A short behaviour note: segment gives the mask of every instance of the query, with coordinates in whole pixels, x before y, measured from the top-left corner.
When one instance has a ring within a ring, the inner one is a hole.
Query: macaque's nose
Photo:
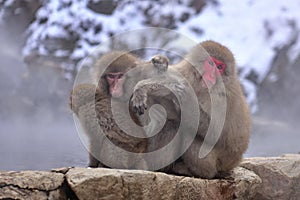
[[[114,77],[113,79],[113,83],[119,82],[118,81],[118,77]]]

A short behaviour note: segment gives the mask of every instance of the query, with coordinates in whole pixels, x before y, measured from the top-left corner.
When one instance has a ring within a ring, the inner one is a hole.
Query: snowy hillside
[[[242,68],[241,78],[248,94],[248,101],[253,105],[252,110],[255,111],[257,109],[255,105],[256,89],[252,83],[244,78],[253,70],[257,75],[257,83],[260,83],[265,77],[269,71],[273,60],[276,55],[276,51],[287,45],[292,45],[289,55],[290,61],[293,62],[300,52],[300,37],[299,33],[300,29],[300,2],[291,0],[281,1],[276,1],[266,0],[262,1],[256,0],[245,0],[241,1],[227,0],[220,0],[220,5],[209,5],[197,16],[192,18],[180,27],[178,31],[188,35],[198,40],[212,39],[220,42],[228,46],[234,53],[239,67]],[[203,34],[200,36],[192,30],[199,28],[202,30]]]
[[[278,1],[266,0],[223,0],[213,1],[209,0],[203,9],[197,9],[192,0],[152,1],[133,1],[117,0],[111,1],[111,13],[105,13],[92,7],[103,0],[69,0],[53,1],[45,1],[36,14],[36,19],[27,30],[28,37],[23,52],[24,57],[34,54],[63,58],[66,62],[65,66],[69,71],[75,68],[72,63],[76,63],[85,57],[100,43],[105,41],[113,35],[129,30],[151,26],[170,28],[199,42],[208,39],[215,40],[228,46],[234,52],[240,71],[240,76],[247,94],[248,101],[252,106],[252,110],[256,111],[256,85],[262,81],[270,69],[273,60],[276,55],[276,51],[287,45],[291,46],[289,54],[291,63],[300,53],[300,2],[293,0]],[[166,42],[166,38],[154,37],[149,34],[144,37],[126,41],[129,48],[133,46],[145,45],[141,42],[154,42],[161,43],[161,48],[170,43],[176,43],[175,39]],[[0,16],[5,19],[5,7],[9,7],[14,1],[10,0],[0,0]],[[53,45],[56,40],[68,41],[68,47]],[[257,79],[253,80],[248,79],[249,74],[254,74]]]
[[[178,30],[199,40],[212,39],[220,41],[230,47],[233,52],[235,52],[239,66],[253,68],[259,75],[259,81],[262,80],[268,71],[272,60],[275,55],[275,50],[279,49],[293,40],[298,39],[298,41],[294,46],[293,51],[290,52],[290,58],[293,59],[298,56],[300,51],[300,37],[299,33],[300,27],[300,2],[291,0],[283,1],[276,1],[266,0],[262,1],[256,0],[245,0],[241,1],[227,0],[220,0],[220,5],[215,6],[209,5],[197,16],[192,18],[181,27]],[[203,33],[200,37],[191,30],[193,27],[202,29]]]

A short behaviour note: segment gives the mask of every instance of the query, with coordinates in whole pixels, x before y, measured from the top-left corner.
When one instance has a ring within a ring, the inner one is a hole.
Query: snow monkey
[[[106,145],[103,141],[108,140],[117,146],[127,151],[142,154],[148,150],[148,142],[146,133],[140,130],[139,137],[130,136],[120,128],[116,122],[112,112],[112,99],[119,102],[117,105],[117,116],[122,119],[131,118],[137,125],[142,125],[143,121],[142,117],[134,113],[133,109],[129,109],[129,116],[122,116],[128,108],[126,101],[131,95],[129,88],[139,80],[155,77],[161,77],[168,70],[168,58],[161,56],[155,56],[148,62],[142,61],[130,53],[115,51],[106,54],[96,61],[94,65],[94,74],[95,84],[81,84],[76,86],[72,91],[70,97],[70,105],[72,110],[79,119],[82,126],[89,140],[89,167],[103,167],[124,168],[130,168],[147,169],[147,164],[141,155],[140,159],[133,158],[130,156],[125,157],[120,154],[118,159],[118,154],[112,146]],[[107,164],[102,163],[98,158],[108,155],[119,161]],[[135,132],[130,123],[123,123],[128,131]],[[100,137],[103,132],[106,137]],[[148,123],[146,118],[143,123]],[[128,72],[133,69],[133,73]],[[172,85],[180,89],[181,87]],[[166,122],[171,126],[170,122]]]
[[[245,100],[237,74],[235,60],[231,51],[226,47],[214,41],[205,41],[195,46],[185,57],[182,61],[174,65],[170,65],[169,68],[177,71],[187,80],[192,87],[198,99],[200,113],[199,124],[197,134],[192,143],[180,158],[173,163],[171,167],[163,169],[162,171],[183,175],[205,178],[212,178],[229,171],[239,164],[248,146],[250,131],[250,115],[247,104]],[[138,98],[143,99],[138,102],[147,102],[147,98],[151,99],[151,95],[140,95],[139,88],[135,87],[133,98]],[[203,157],[198,156],[202,145],[207,146],[215,144],[209,153]],[[210,134],[214,135],[219,130],[220,136],[216,142],[212,141],[210,137],[206,138],[210,123],[213,124]],[[166,101],[169,106],[174,103],[164,97],[163,92],[160,96],[159,87],[156,92],[156,97],[157,101]],[[218,112],[220,108],[220,115],[224,116],[224,124],[216,120],[218,116],[214,118],[212,111],[213,109]],[[136,84],[140,87],[147,91],[147,87],[152,91],[153,85],[158,84],[154,81],[146,84]],[[162,145],[159,137],[154,140],[150,140],[147,145],[159,147]],[[178,127],[171,127],[167,130],[163,130],[165,137],[171,137],[167,134],[177,132],[171,129],[175,129]],[[142,110],[148,106],[147,104],[137,105],[134,102],[133,107],[138,107]],[[212,98],[218,103],[212,109]],[[224,113],[221,109],[223,105],[226,105]],[[182,122],[188,127],[189,121]],[[180,118],[172,119],[177,123]],[[175,112],[178,107],[174,104]],[[182,138],[183,144],[186,138]],[[223,84],[225,90],[221,89]],[[131,100],[136,103],[135,99]]]

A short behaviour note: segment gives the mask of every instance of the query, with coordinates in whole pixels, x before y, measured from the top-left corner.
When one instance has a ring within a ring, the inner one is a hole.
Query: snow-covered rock
[[[181,44],[174,38],[166,38],[159,35],[152,35],[146,32],[143,36],[122,38],[122,47],[117,47],[113,44],[108,42],[110,37],[121,35],[126,31],[152,26],[170,28],[198,42],[209,39],[215,40],[229,47],[233,52],[236,58],[244,88],[253,111],[257,110],[256,103],[256,86],[262,82],[270,70],[273,60],[279,50],[288,44],[292,47],[289,50],[289,58],[292,63],[299,55],[300,49],[300,15],[299,11],[300,2],[292,0],[281,1],[263,0],[244,0],[238,1],[230,0],[206,1],[202,0],[142,1],[115,0],[105,4],[103,0],[62,0],[60,1],[40,1],[44,4],[36,11],[36,18],[27,29],[27,40],[23,50],[23,55],[30,58],[34,55],[48,56],[60,59],[70,77],[70,71],[77,70],[74,65],[87,56],[100,44],[104,45],[102,53],[111,49],[118,48],[135,49],[139,47],[144,47],[148,44],[158,43],[157,47],[163,48],[171,44]],[[16,0],[0,0],[0,18],[5,16],[5,9],[11,6]],[[198,9],[202,2],[206,2],[205,6]],[[182,45],[183,51],[188,50],[186,46]]]

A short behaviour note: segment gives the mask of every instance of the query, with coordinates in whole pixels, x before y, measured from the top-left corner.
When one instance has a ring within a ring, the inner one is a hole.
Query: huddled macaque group
[[[155,151],[167,145],[175,136],[181,123],[186,127],[186,133],[170,148],[165,153],[176,160],[159,170],[167,173],[204,178],[213,178],[228,172],[239,164],[248,146],[250,131],[250,114],[237,75],[234,56],[228,48],[214,41],[206,41],[196,45],[178,64],[170,65],[167,57],[160,55],[155,56],[149,61],[143,61],[132,54],[125,52],[112,52],[104,55],[95,63],[94,70],[95,84],[84,84],[78,85],[72,90],[70,98],[71,109],[77,116],[89,139],[90,158],[89,167],[104,167],[150,169],[153,161],[144,157],[143,154]],[[185,94],[188,89],[189,84],[197,98],[200,114],[198,126],[194,140],[183,153],[177,156],[189,135],[190,120],[186,119],[182,121],[180,103],[186,104],[190,103]],[[108,140],[115,145],[127,151],[140,154],[141,157],[120,157],[118,162],[112,164],[102,163],[99,158],[104,155],[118,156],[110,146],[105,144],[104,140]],[[126,127],[126,131],[118,126],[118,121],[114,118],[111,108],[114,101],[118,102],[116,110],[118,118],[122,118],[123,113],[129,112],[131,119],[139,127],[147,126],[147,128],[134,129],[132,124],[126,122],[121,125]],[[151,116],[150,106],[158,103],[165,108],[167,114],[157,112],[157,122]],[[156,125],[160,124],[162,115],[166,117],[164,124],[158,134],[153,134]],[[211,150],[202,156],[199,151],[202,146],[211,146]],[[155,162],[162,162],[167,158],[163,156],[156,158]],[[99,137],[99,126],[106,137]],[[128,130],[134,132],[134,136],[128,134]],[[151,120],[152,126],[148,126]]]

